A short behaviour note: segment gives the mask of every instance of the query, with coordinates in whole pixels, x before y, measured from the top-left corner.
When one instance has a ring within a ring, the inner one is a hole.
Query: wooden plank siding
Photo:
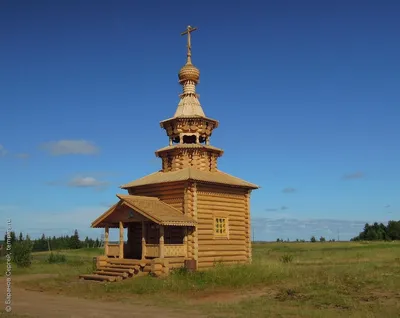
[[[237,263],[244,263],[249,262],[250,258],[249,245],[249,229],[250,225],[249,221],[248,190],[229,187],[199,184],[197,186],[197,212],[198,224],[197,228],[198,238],[198,269],[205,269],[214,266],[214,263],[219,261],[226,264]],[[216,237],[214,233],[214,217],[221,217],[227,219],[227,237]]]

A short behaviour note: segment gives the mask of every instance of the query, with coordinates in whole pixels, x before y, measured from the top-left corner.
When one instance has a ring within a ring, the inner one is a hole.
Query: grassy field
[[[35,253],[32,267],[28,269],[13,268],[13,275],[30,274],[59,274],[53,278],[16,281],[16,285],[47,292],[92,298],[125,302],[139,299],[144,302],[175,307],[197,309],[211,317],[361,317],[400,317],[400,244],[396,242],[325,242],[323,243],[276,243],[254,244],[253,249],[253,261],[252,265],[227,267],[217,265],[213,270],[191,274],[178,272],[164,279],[145,277],[137,278],[117,283],[99,283],[78,281],[77,274],[92,272],[92,257],[102,252],[100,250],[88,249],[62,252],[67,256],[67,262],[63,264],[46,264],[47,253]],[[5,273],[5,262],[0,263],[1,273]]]

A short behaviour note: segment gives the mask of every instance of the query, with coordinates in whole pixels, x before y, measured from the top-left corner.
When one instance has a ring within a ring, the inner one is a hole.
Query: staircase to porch
[[[185,258],[180,257],[165,259],[158,258],[150,259],[131,259],[109,258],[100,255],[96,260],[96,270],[91,274],[86,274],[78,276],[80,279],[89,280],[115,282],[130,278],[147,275],[151,274],[155,276],[165,276],[169,274],[170,269],[178,268],[184,266]]]
[[[146,275],[151,272],[151,262],[147,260],[119,259],[118,258],[114,259],[101,259],[97,261],[96,270],[91,274],[80,275],[79,278],[82,279],[87,280],[106,281],[111,282],[120,281],[129,278]]]

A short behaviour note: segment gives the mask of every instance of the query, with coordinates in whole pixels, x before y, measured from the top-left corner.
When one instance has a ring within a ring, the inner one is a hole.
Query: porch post
[[[159,231],[160,229],[159,246],[159,258],[164,258],[164,226],[162,225],[160,225]]]
[[[104,242],[105,256],[108,257],[109,251],[109,245],[108,247],[109,239],[109,227],[107,226],[105,226],[105,233]]]
[[[145,259],[146,255],[146,229],[145,222],[143,221],[141,222],[142,228],[142,256],[142,260]]]
[[[184,244],[185,256],[187,259],[188,255],[188,246],[187,246],[188,244],[187,233],[188,235],[187,231],[188,233],[187,228],[187,226],[185,226],[184,229],[183,246]]]
[[[119,224],[119,235],[119,258],[122,259],[124,258],[124,233],[123,222],[120,221]]]

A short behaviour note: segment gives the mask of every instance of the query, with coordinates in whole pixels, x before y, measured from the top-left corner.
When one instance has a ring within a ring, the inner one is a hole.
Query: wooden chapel
[[[221,171],[217,168],[218,158],[223,155],[223,150],[209,144],[213,132],[218,126],[218,121],[205,116],[195,87],[199,83],[200,71],[192,64],[191,33],[197,29],[190,26],[181,35],[187,35],[187,62],[178,72],[179,83],[184,87],[174,117],[161,121],[160,125],[165,130],[169,140],[169,145],[154,152],[163,161],[161,170],[121,186],[129,194],[117,194],[119,201],[92,223],[92,228],[105,228],[105,255],[97,257],[97,269],[94,275],[81,275],[87,279],[101,279],[116,280],[128,277],[134,274],[152,273],[156,275],[168,274],[170,269],[186,266],[194,271],[213,267],[217,261],[226,264],[252,262],[250,214],[250,193],[258,186]],[[119,242],[113,244],[108,240],[110,228],[119,228]],[[124,242],[124,231],[127,231],[127,242]]]

